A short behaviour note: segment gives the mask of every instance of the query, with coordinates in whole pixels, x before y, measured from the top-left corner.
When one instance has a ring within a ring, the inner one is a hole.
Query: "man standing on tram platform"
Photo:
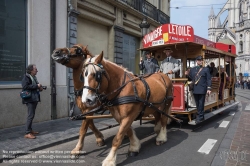
[[[144,74],[151,74],[157,72],[159,69],[158,61],[153,57],[152,56],[150,52],[148,51],[146,51],[144,55],[146,56],[146,58],[144,61],[141,57],[139,65],[140,70],[143,70],[144,72]]]
[[[171,56],[172,51],[171,48],[165,48],[163,52],[166,54],[166,58],[163,60],[161,65],[160,66],[160,70],[158,71],[165,73],[163,74],[167,74],[170,79],[176,78],[175,77],[175,73],[177,73],[180,69],[180,62],[176,59]]]
[[[196,59],[197,66],[194,67],[190,69],[190,72],[186,71],[185,74],[191,78],[193,83],[194,83],[193,90],[193,94],[194,96],[197,109],[197,112],[196,123],[202,122],[204,119],[204,107],[206,95],[207,94],[209,95],[211,92],[211,77],[210,72],[208,68],[202,66],[203,62],[203,58],[200,56],[199,55]]]

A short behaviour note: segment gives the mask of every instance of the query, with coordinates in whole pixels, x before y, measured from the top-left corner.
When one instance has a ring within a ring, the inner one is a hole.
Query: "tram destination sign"
[[[202,38],[198,36],[194,35],[194,41],[193,42],[204,45],[207,45],[205,46],[216,48],[216,43],[213,42],[209,40]]]
[[[167,24],[165,24],[156,28],[156,29],[149,33],[145,35],[142,42],[143,42],[143,48],[145,48],[153,46],[161,45],[178,42],[193,42],[211,47],[215,48],[216,46],[214,42],[208,40],[195,35],[194,34],[194,30],[192,26],[188,25]]]
[[[186,42],[188,41],[193,42],[194,40],[194,31],[191,25],[183,25],[169,24],[165,24],[158,27],[153,31],[144,36],[143,41],[143,46],[144,48],[152,46],[161,45],[169,43],[182,42]]]

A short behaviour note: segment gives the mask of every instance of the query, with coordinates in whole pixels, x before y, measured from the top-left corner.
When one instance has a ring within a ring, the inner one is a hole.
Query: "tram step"
[[[225,106],[211,112],[207,113],[205,113],[204,118],[205,116],[205,120],[203,121],[201,122],[203,122],[207,120],[208,119],[209,119],[214,116],[229,108],[238,104],[240,103],[238,102],[233,102],[235,103],[231,103],[227,105],[225,105]],[[196,119],[193,120],[187,123],[191,125],[196,125],[200,123],[196,123],[195,120]]]

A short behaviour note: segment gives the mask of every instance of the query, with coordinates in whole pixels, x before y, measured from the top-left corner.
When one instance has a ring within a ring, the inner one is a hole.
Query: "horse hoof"
[[[156,145],[159,145],[157,146],[164,144],[166,142],[162,141],[156,141]]]
[[[71,154],[70,157],[70,159],[74,160],[79,159],[79,155],[75,154]]]
[[[103,138],[101,141],[97,142],[97,145],[100,147],[105,145],[105,142]]]
[[[138,155],[140,153],[138,152],[133,152],[129,151],[128,153],[128,157],[134,157]]]

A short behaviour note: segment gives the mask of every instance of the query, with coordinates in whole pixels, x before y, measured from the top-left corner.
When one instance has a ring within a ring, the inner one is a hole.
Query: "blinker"
[[[95,77],[95,78],[97,82],[101,82],[102,77],[102,73],[99,71],[97,71]]]
[[[80,74],[80,81],[83,82],[84,82],[84,78],[82,74]]]

